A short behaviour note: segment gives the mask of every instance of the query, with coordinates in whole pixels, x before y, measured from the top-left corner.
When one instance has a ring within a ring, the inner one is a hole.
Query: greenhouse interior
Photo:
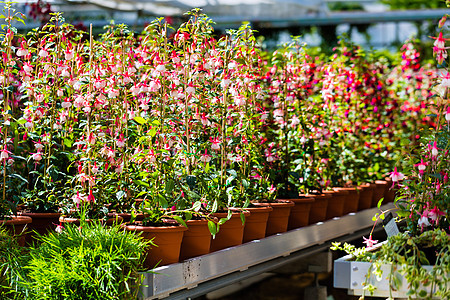
[[[450,46],[450,0],[359,0],[47,0],[1,2],[0,124],[0,299],[66,300],[93,299],[294,300],[426,299],[450,299],[450,80],[448,50]]]

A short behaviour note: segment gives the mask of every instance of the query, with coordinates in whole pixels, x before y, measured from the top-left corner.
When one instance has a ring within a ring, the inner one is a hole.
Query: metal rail
[[[149,272],[144,273],[145,278],[141,290],[141,299],[184,299],[199,296],[239,281],[277,268],[290,263],[301,258],[327,249],[332,241],[350,241],[370,232],[374,224],[372,217],[379,211],[376,207],[366,210],[294,230],[284,233],[271,236],[195,258],[190,259],[183,262],[157,268]],[[394,207],[392,203],[382,206],[383,211]]]

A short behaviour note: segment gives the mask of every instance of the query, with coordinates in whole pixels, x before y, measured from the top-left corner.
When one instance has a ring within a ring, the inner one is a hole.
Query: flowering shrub
[[[449,173],[448,155],[450,135],[447,116],[448,112],[447,95],[449,86],[448,81],[448,69],[442,65],[447,58],[445,44],[447,40],[443,36],[446,15],[440,23],[440,27],[443,27],[435,41],[433,50],[437,61],[442,67],[437,74],[437,83],[434,88],[433,102],[429,103],[430,109],[429,116],[432,126],[423,129],[420,133],[419,145],[411,149],[411,153],[407,156],[402,173],[396,169],[391,173],[392,181],[400,186],[402,196],[395,200],[400,209],[399,215],[406,219],[408,229],[413,235],[424,231],[438,228],[450,232],[448,216],[450,205],[448,200],[449,194],[448,171]]]
[[[246,207],[253,201],[271,201],[278,197],[292,197],[331,186],[360,183],[383,177],[395,160],[394,152],[406,139],[415,138],[417,130],[433,122],[422,113],[429,86],[413,49],[405,45],[405,63],[392,70],[367,52],[343,39],[331,58],[316,56],[296,39],[270,55],[262,52],[250,26],[245,24],[221,37],[216,36],[210,19],[196,10],[187,13],[187,21],[175,30],[161,18],[155,20],[140,34],[133,33],[124,25],[109,25],[98,38],[63,22],[62,14],[52,13],[49,23],[22,36],[16,33],[8,21],[19,18],[6,6],[7,23],[2,46],[2,112],[3,118],[1,154],[3,199],[1,215],[8,214],[21,197],[30,211],[62,211],[65,215],[104,219],[109,212],[143,212],[150,219],[181,215],[188,219],[194,214],[207,214],[231,207]],[[420,93],[421,100],[413,103],[403,89]],[[416,116],[424,119],[420,126],[414,125]],[[445,147],[438,142],[436,148]]]

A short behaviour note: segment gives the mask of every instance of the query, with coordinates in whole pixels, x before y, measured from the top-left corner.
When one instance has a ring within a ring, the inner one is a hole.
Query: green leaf
[[[200,201],[196,201],[193,205],[193,207],[192,207],[194,211],[198,212],[201,208],[201,203]]]
[[[159,194],[156,197],[159,203],[162,208],[168,208],[168,203],[166,199],[166,198]]]
[[[125,191],[119,190],[121,191],[116,192],[116,199],[120,201],[120,200],[126,196],[126,195]]]
[[[221,218],[218,223],[218,225],[222,225],[227,221],[229,220],[226,218]]]
[[[384,197],[383,197],[378,201],[377,206],[377,207],[379,210],[381,206],[384,199]]]
[[[217,210],[218,208],[218,201],[216,200],[215,199],[211,210],[214,214]]]
[[[69,148],[71,148],[73,144],[73,141],[71,139],[65,138],[64,137],[64,141],[63,141],[65,146]]]
[[[147,187],[149,188],[150,186],[149,184],[143,181],[139,180],[133,180],[133,182],[137,184],[142,186]]]
[[[218,231],[218,226],[213,221],[209,220],[208,221],[208,228],[210,232],[213,236],[214,238],[217,233]]]
[[[157,131],[156,132],[156,128],[153,128],[149,130],[148,134],[152,137],[154,137],[155,136]]]
[[[26,123],[27,122],[26,119],[22,118],[21,118],[17,120],[17,123],[20,125],[22,125]]]
[[[232,176],[229,176],[226,181],[226,186],[230,185],[236,177]]]
[[[422,298],[425,298],[427,295],[427,291],[423,290],[421,290],[418,295]]]
[[[199,199],[202,197],[196,193],[192,191],[188,191],[186,192],[188,196],[194,199]]]
[[[186,176],[186,182],[191,190],[195,188],[196,182],[196,176],[191,175],[187,175],[189,176]]]
[[[379,215],[379,213],[377,213],[372,217],[372,221],[375,221],[373,222],[377,221],[377,219]]]
[[[226,171],[230,174],[230,175],[234,177],[238,177],[236,170],[232,169],[230,169]]]
[[[180,216],[176,215],[172,215],[170,216],[183,226],[186,227],[187,227],[187,224],[186,223]]]
[[[245,223],[245,216],[243,212],[241,212],[240,215],[241,221],[243,226]]]
[[[147,123],[146,119],[143,119],[145,118],[139,116],[135,116],[134,119],[135,121],[141,125],[145,124]]]
[[[166,180],[166,185],[165,190],[166,188],[166,193],[168,193],[169,194],[173,192],[175,184],[174,180],[170,179],[167,182]]]
[[[248,189],[248,188],[250,185],[249,181],[245,179],[242,179],[242,184],[244,188],[244,189]]]

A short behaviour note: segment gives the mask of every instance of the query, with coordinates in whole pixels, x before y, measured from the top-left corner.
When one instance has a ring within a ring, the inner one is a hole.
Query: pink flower
[[[364,241],[362,242],[366,244],[366,248],[370,248],[374,246],[377,242],[378,244],[378,240],[373,240],[371,234],[368,239],[364,237],[363,236]]]
[[[77,190],[77,194],[73,196],[72,197],[73,202],[78,206],[81,202],[85,201],[85,196],[80,195],[78,191]]]
[[[424,163],[422,158],[421,161],[421,162],[417,164],[413,165],[416,166],[418,168],[420,175],[423,175],[425,170],[428,163]]]
[[[404,174],[401,173],[397,171],[397,167],[394,167],[394,171],[393,172],[392,171],[390,176],[393,182],[394,183],[399,181],[403,179],[404,178]]]
[[[276,192],[276,189],[273,185],[272,183],[270,187],[268,187],[268,190],[269,194],[272,194]]]
[[[429,218],[437,224],[438,224],[439,218],[441,216],[445,216],[446,214],[446,213],[442,211],[436,206],[433,209],[429,210],[427,208],[428,213],[427,214]]]
[[[211,161],[211,157],[213,156],[207,154],[207,150],[205,148],[205,153],[202,154],[200,158],[201,161],[205,163],[209,163]]]
[[[433,158],[436,158],[439,152],[439,151],[437,147],[437,143],[438,142],[434,141],[433,146],[429,145],[428,146],[429,150],[431,150],[431,154]]]
[[[446,112],[444,113],[446,121],[449,122],[450,120],[450,106],[448,106]]]
[[[125,140],[124,135],[122,132],[116,142],[116,145],[121,148],[123,148],[125,145]]]
[[[9,153],[11,153],[11,152],[7,150],[6,145],[5,145],[3,149],[4,150],[1,150],[0,156],[0,160],[3,161],[8,159],[9,157]]]
[[[210,137],[210,142],[212,143],[211,148],[211,149],[216,150],[220,150],[220,143],[221,143],[219,139],[217,137],[213,138]]]
[[[56,226],[55,231],[59,234],[61,234],[64,229],[64,227],[60,224]]]
[[[439,36],[437,38],[433,37],[431,38],[435,39],[435,41],[433,45],[437,48],[440,49],[445,49],[445,43],[446,39],[443,38],[442,30],[439,34]]]
[[[16,51],[17,56],[27,56],[29,53],[27,49],[26,48],[26,43],[27,42],[23,41],[22,40],[20,48]]]
[[[39,151],[35,153],[32,153],[32,158],[37,162],[41,161],[42,159],[42,152],[39,152]]]

